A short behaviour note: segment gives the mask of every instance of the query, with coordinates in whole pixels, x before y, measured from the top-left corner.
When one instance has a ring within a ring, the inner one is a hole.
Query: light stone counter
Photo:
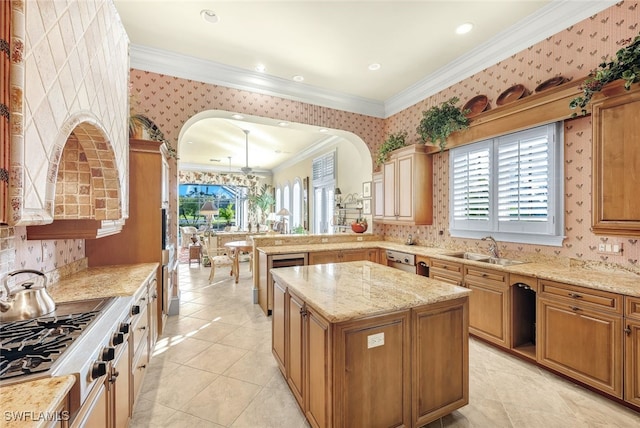
[[[471,293],[469,289],[448,284],[367,261],[301,266],[273,269],[272,273],[276,282],[280,282],[290,288],[330,322],[334,323],[426,305],[467,296]]]
[[[268,255],[305,252],[328,251],[374,248],[395,250],[417,255],[472,265],[550,280],[632,296],[640,297],[640,275],[614,266],[607,266],[597,262],[573,262],[568,259],[562,261],[556,260],[535,261],[529,262],[522,258],[526,263],[509,266],[503,266],[452,257],[446,255],[458,252],[454,250],[414,245],[410,246],[393,242],[380,240],[374,241],[289,245],[259,247],[258,250]]]
[[[7,386],[0,388],[0,409],[2,409],[1,426],[15,428],[27,427],[31,428],[49,426],[52,421],[58,421],[66,419],[69,415],[58,413],[54,413],[65,399],[75,382],[75,376],[63,376],[59,377],[47,378]]]
[[[157,263],[140,263],[142,264],[122,265],[92,267],[72,275],[48,286],[49,292],[55,302],[66,302],[107,297],[124,297],[133,296],[138,289],[155,273],[158,265]]]

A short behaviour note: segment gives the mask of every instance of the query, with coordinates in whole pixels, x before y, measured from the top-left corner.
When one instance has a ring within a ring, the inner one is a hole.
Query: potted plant
[[[617,51],[615,57],[608,61],[602,62],[597,69],[591,71],[588,77],[581,85],[582,95],[571,100],[569,106],[573,109],[580,108],[582,116],[587,114],[586,107],[595,93],[601,91],[605,85],[616,80],[621,79],[625,81],[624,86],[626,90],[630,89],[632,84],[640,81],[640,34],[633,39],[630,38],[621,41],[617,43],[621,45],[627,44],[629,45]],[[575,112],[573,116],[578,115]]]
[[[367,220],[363,217],[359,217],[351,223],[351,229],[356,233],[363,233],[367,230],[368,226]]]
[[[399,148],[406,146],[405,140],[407,136],[407,131],[401,131],[403,132],[391,133],[383,143],[378,150],[376,157],[376,165],[380,166],[386,161],[389,153]]]
[[[428,142],[434,145],[438,145],[442,151],[446,145],[447,139],[451,133],[468,128],[469,120],[466,115],[469,111],[464,111],[455,105],[459,100],[456,96],[442,103],[438,106],[433,106],[428,110],[423,112],[423,117],[420,122],[416,132],[421,136],[423,144]]]

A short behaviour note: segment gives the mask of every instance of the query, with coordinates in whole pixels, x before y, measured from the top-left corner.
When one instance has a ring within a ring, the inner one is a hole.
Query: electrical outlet
[[[280,245],[284,242],[281,240],[275,240],[274,243],[276,245]]]
[[[384,333],[379,333],[371,335],[370,334],[367,338],[368,342],[368,349],[370,349],[376,347],[383,346],[384,344]]]
[[[362,236],[358,236],[357,239],[357,241],[363,241],[363,237]]]
[[[598,247],[598,251],[601,252],[605,252],[605,245],[604,243],[600,243]]]

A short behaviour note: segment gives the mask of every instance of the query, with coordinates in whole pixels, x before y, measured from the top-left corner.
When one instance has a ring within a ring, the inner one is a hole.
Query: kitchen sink
[[[460,253],[448,254],[448,256],[453,257],[469,260],[475,261],[479,261],[488,262],[490,258],[489,256],[482,254],[467,252],[462,252],[464,253]]]
[[[491,257],[483,254],[468,252],[462,252],[458,253],[448,254],[448,256],[453,257],[474,261],[498,265],[503,266],[509,266],[526,263],[526,262],[516,260],[512,259]]]

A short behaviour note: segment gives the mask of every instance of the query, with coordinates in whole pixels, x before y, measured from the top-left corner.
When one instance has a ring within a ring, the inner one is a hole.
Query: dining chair
[[[218,248],[217,243],[217,238],[213,237],[208,237],[210,238],[206,238],[206,249],[209,260],[211,264],[211,268],[209,278],[209,282],[211,282],[215,275],[215,271],[216,267],[229,266],[230,270],[230,276],[233,276],[233,260],[228,254],[227,249],[223,248]]]

